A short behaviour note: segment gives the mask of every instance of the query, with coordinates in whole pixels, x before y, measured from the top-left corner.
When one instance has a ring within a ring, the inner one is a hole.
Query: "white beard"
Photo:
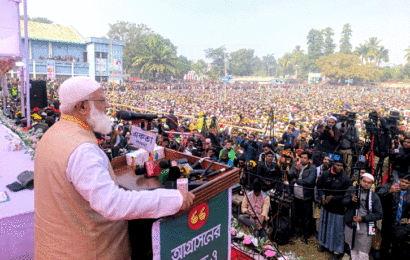
[[[112,132],[111,119],[103,112],[98,111],[95,107],[93,102],[91,105],[91,109],[90,114],[88,119],[88,123],[94,132],[97,132],[104,135],[107,135]]]

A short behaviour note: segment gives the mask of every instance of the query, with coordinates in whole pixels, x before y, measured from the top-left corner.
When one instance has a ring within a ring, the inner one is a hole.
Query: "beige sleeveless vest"
[[[76,123],[64,120],[60,120],[51,127],[41,139],[36,150],[34,163],[35,167],[34,179],[35,187],[35,259],[82,260],[100,259],[117,260],[130,259],[130,250],[128,233],[126,221],[110,221],[91,208],[89,203],[79,194],[71,182],[67,181],[66,170],[71,153],[80,145],[87,142],[99,145],[93,133],[86,130]],[[111,177],[117,184],[113,170],[110,165],[109,170]]]

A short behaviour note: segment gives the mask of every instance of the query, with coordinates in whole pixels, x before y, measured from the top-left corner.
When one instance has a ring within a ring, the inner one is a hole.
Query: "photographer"
[[[296,149],[300,149],[305,150],[308,146],[307,135],[308,133],[306,131],[302,130],[301,129],[300,136],[294,139],[294,148]]]
[[[319,130],[317,130],[321,132],[318,140],[322,140],[320,145],[319,150],[320,151],[327,153],[333,153],[339,142],[342,135],[342,134],[335,126],[337,120],[335,117],[331,116],[328,120],[327,125],[323,128]]]
[[[346,173],[350,176],[351,174],[352,156],[352,151],[355,147],[355,145],[359,139],[359,132],[355,125],[355,121],[354,120],[349,118],[344,122],[341,124],[341,128],[339,129],[342,133],[342,137],[340,143],[340,152],[343,158],[343,161],[346,166]]]
[[[394,247],[398,245],[399,241],[395,240],[395,232],[397,228],[402,228],[401,225],[402,221],[410,217],[410,175],[406,175],[398,181],[391,183],[383,185],[377,193],[380,198],[382,202],[383,210],[385,213],[383,217],[383,226],[381,234],[382,236],[381,255],[381,259],[388,259],[388,255],[392,241],[393,243],[393,247],[392,251],[394,251]],[[408,219],[406,223],[409,223]]]
[[[282,138],[284,142],[284,144],[288,144],[293,145],[294,143],[294,139],[298,137],[299,135],[299,131],[295,129],[295,122],[293,121],[291,121],[287,130],[283,133]]]
[[[393,178],[395,181],[403,177],[408,174],[410,174],[410,136],[406,136],[403,140],[402,146],[397,149],[394,149],[393,154],[391,154],[390,159],[392,162],[392,174]]]
[[[255,179],[256,179],[256,168],[255,168],[257,164],[253,161],[248,161],[250,162],[246,162],[244,166],[239,164],[240,170],[240,174],[241,178],[240,180],[240,184],[245,187],[246,190],[250,190],[251,189]],[[245,158],[242,156],[240,157],[239,158],[239,162]]]
[[[354,187],[350,187],[344,196],[343,203],[347,210],[344,216],[345,228],[345,241],[349,246],[351,250],[351,259],[354,260],[369,259],[369,254],[371,247],[372,238],[375,234],[375,221],[382,219],[383,215],[382,205],[378,195],[371,190],[371,187],[374,181],[374,177],[368,173],[364,173],[361,177],[359,186]],[[357,224],[359,228],[356,227]]]
[[[258,161],[258,156],[257,152],[259,149],[259,145],[255,140],[255,135],[253,134],[249,134],[247,138],[249,139],[247,140],[243,139],[240,145],[242,147],[245,149],[245,157],[250,160]]]
[[[272,147],[268,144],[262,144],[263,150],[263,151],[259,156],[259,162],[264,162],[266,158],[266,154],[270,151],[272,151],[274,154],[274,163],[277,164],[279,160],[280,156],[274,152],[273,151],[271,148]]]

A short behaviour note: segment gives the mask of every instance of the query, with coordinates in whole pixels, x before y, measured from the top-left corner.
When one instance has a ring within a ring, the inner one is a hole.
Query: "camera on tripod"
[[[399,120],[402,119],[399,112],[395,111],[391,111],[389,117],[385,117],[385,119],[386,125],[384,126],[387,130],[388,128],[389,134],[394,138],[392,139],[397,139],[397,136],[401,134],[404,134],[404,132],[399,130],[398,126],[399,124]]]
[[[346,115],[338,114],[333,114],[333,116],[337,118],[338,122],[347,122],[348,125],[355,125],[356,117],[356,112],[347,112]]]

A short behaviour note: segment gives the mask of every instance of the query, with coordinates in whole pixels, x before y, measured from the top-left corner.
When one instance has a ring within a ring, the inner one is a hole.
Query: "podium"
[[[239,169],[234,168],[211,177],[207,179],[209,182],[190,191],[195,195],[194,203],[189,209],[176,213],[175,215],[166,217],[153,221],[151,232],[152,234],[152,245],[153,259],[157,260],[170,259],[175,260],[184,259],[203,260],[230,259],[231,247],[230,227],[231,219],[232,192],[231,187],[239,182]],[[162,184],[155,178],[146,178],[134,175],[134,170],[126,164],[125,156],[114,158],[111,163],[120,186],[126,189],[141,190],[148,190],[162,187]],[[191,165],[196,162],[201,158],[184,154],[179,152],[165,148],[164,153],[165,157],[161,160],[175,160],[186,158]],[[219,163],[214,162],[209,169],[212,171],[227,168],[227,166]],[[206,159],[202,161],[201,166],[204,170],[212,162]]]

